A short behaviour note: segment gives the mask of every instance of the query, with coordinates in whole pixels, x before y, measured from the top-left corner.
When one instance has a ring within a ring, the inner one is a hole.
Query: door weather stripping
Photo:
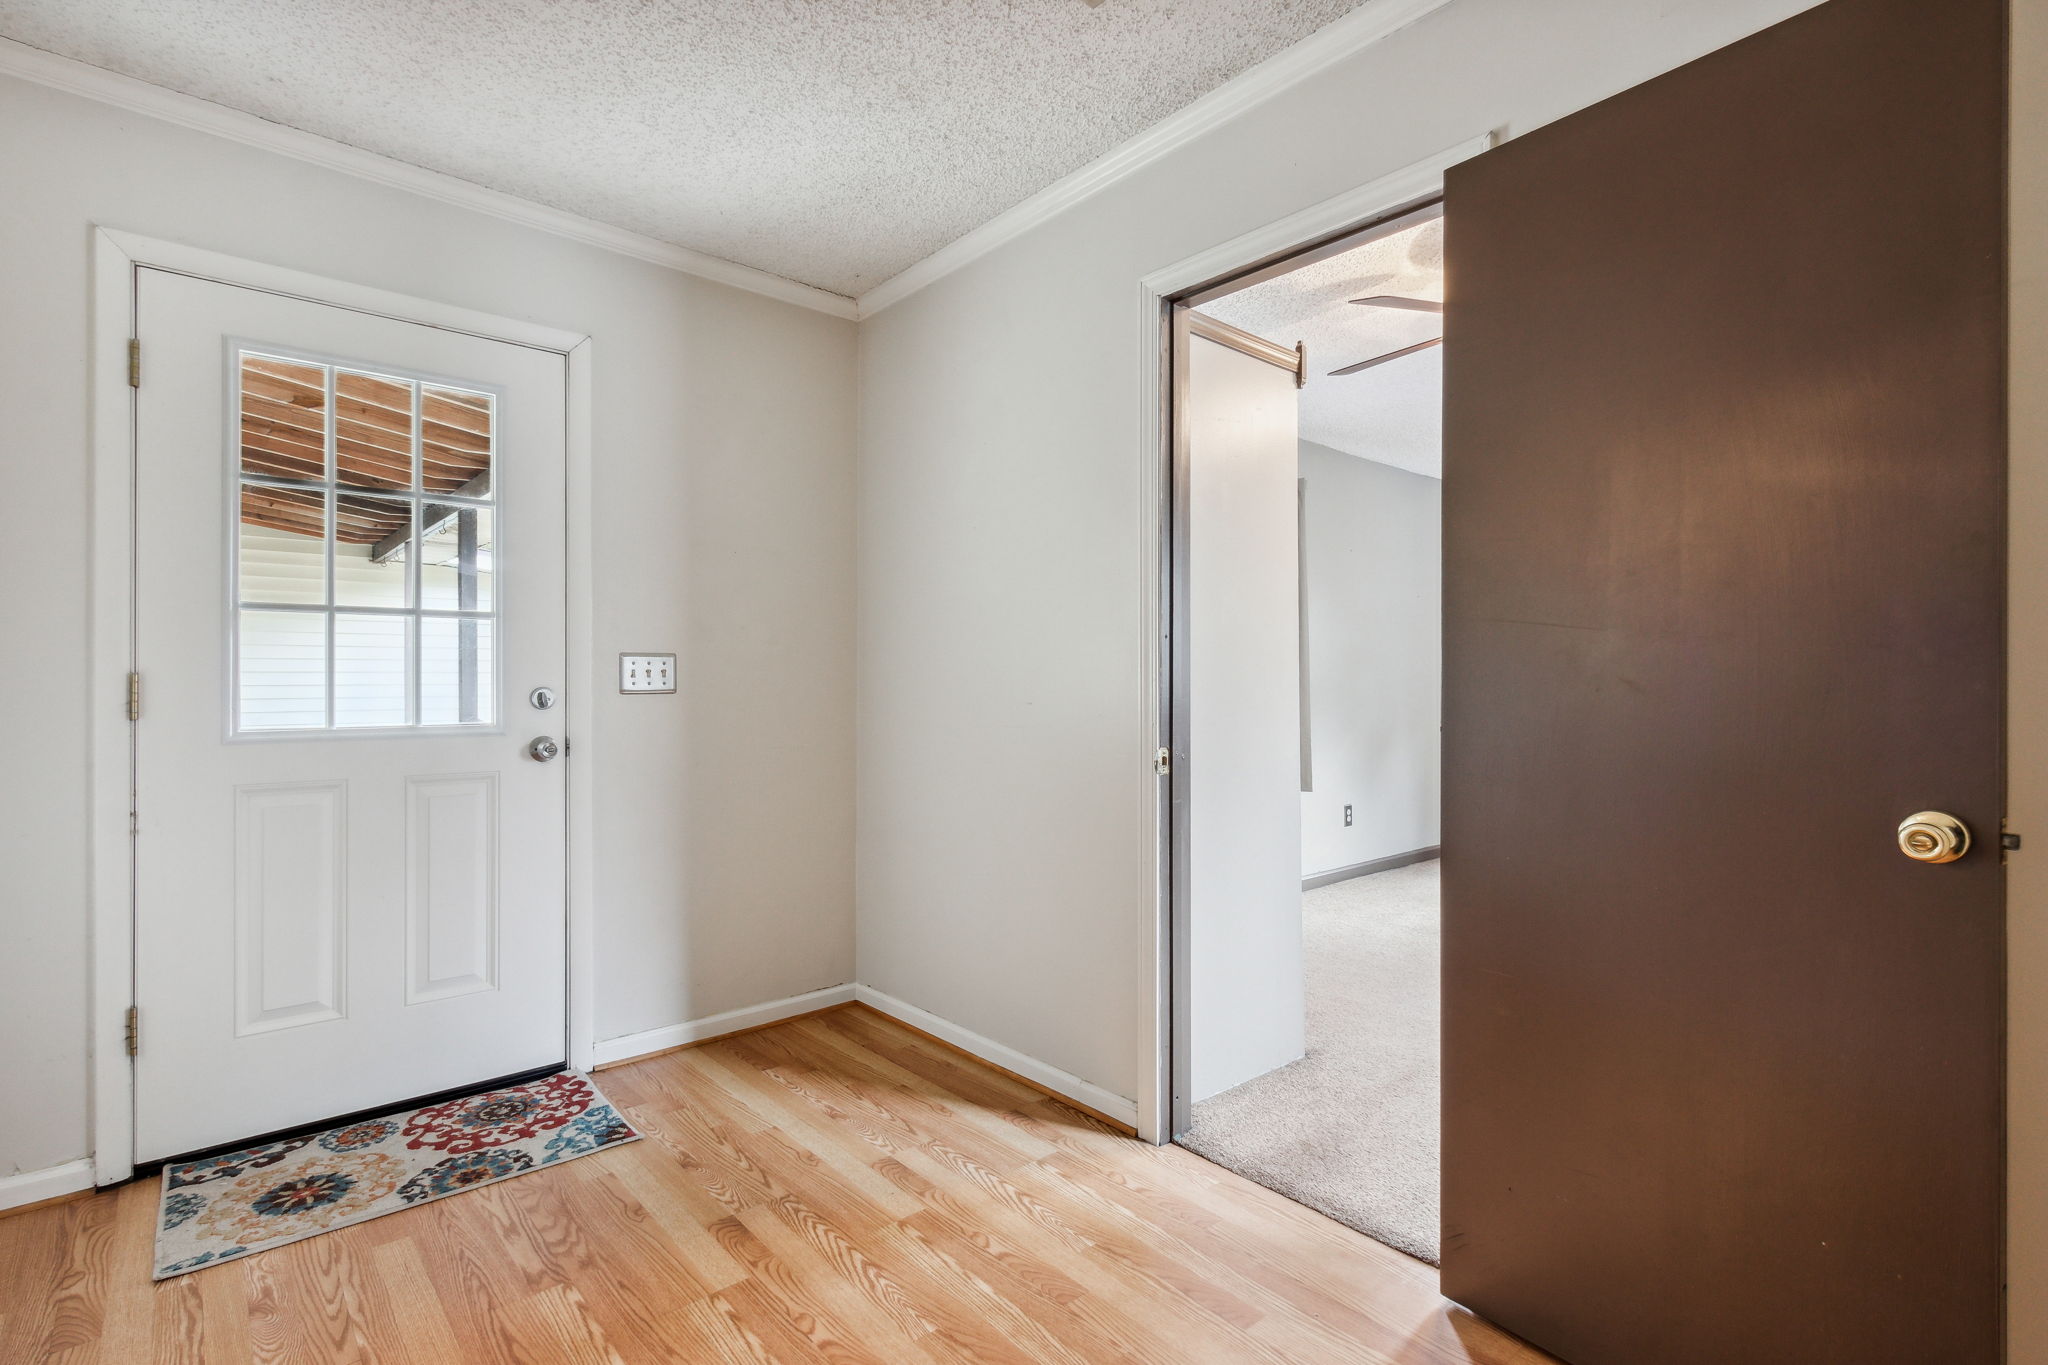
[[[130,339],[128,343],[128,385],[133,388],[139,388],[141,345],[139,339]]]
[[[1299,343],[1291,350],[1267,339],[1193,309],[1188,309],[1189,329],[1193,335],[1203,337],[1294,373],[1297,389],[1305,385],[1307,376],[1307,359],[1305,343]]]

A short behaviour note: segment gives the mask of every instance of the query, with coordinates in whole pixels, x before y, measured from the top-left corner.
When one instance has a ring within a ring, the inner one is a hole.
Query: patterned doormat
[[[153,1279],[161,1280],[272,1248],[636,1140],[640,1137],[582,1073],[566,1071],[538,1080],[164,1168]]]

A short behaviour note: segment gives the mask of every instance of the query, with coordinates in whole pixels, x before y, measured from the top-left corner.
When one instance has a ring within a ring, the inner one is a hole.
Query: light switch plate
[[[676,691],[675,678],[675,653],[659,654],[621,654],[620,659],[620,692],[625,693],[672,693]]]

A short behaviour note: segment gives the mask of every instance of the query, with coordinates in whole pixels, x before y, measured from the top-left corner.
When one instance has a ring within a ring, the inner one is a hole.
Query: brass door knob
[[[1909,816],[1898,826],[1897,836],[1899,848],[1908,858],[1927,863],[1948,863],[1960,858],[1969,850],[1970,836],[1967,827],[1952,815],[1937,811],[1922,811]]]

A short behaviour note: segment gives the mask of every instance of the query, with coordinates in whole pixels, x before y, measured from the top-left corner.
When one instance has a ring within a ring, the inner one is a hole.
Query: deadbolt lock
[[[1922,811],[1909,816],[1899,825],[1897,835],[1899,848],[1908,858],[1927,863],[1947,863],[1961,858],[1970,847],[1970,835],[1966,826],[1952,815],[1937,811]]]

